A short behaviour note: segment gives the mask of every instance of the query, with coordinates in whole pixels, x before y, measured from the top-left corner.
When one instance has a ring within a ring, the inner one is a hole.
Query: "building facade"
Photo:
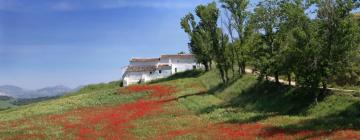
[[[150,81],[171,76],[172,75],[179,72],[183,72],[189,70],[198,69],[202,68],[202,65],[198,64],[194,56],[190,54],[179,54],[175,55],[162,55],[158,58],[134,58],[130,60],[130,63],[125,72],[123,76],[123,86],[127,86],[135,84],[150,82]]]

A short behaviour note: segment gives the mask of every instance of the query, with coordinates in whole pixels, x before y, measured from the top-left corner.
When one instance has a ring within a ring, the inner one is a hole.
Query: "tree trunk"
[[[205,71],[209,71],[209,66],[207,62],[203,63],[204,66],[205,67]]]
[[[209,70],[213,69],[212,68],[212,61],[210,61],[209,64]]]
[[[325,94],[327,90],[327,84],[324,80],[322,83],[322,89],[319,94],[319,92],[316,93],[315,99],[315,103],[318,104],[319,97],[320,98],[322,98]],[[317,88],[315,88],[311,91],[316,91]]]
[[[319,93],[317,91],[317,87],[312,87],[310,88],[311,92],[314,92],[315,94],[315,96],[314,101],[316,105],[318,105],[318,101]]]
[[[246,74],[246,62],[244,61],[241,62],[242,72],[244,74]]]
[[[228,70],[225,70],[226,83],[227,82],[231,81],[229,79],[228,73]]]
[[[226,83],[225,75],[224,74],[224,70],[221,68],[219,69],[221,78],[224,84],[225,83]]]
[[[327,90],[327,84],[324,80],[322,83],[322,91],[320,93],[320,97],[323,97],[325,94]]]
[[[266,73],[265,77],[266,81],[269,81],[268,75]]]
[[[324,92],[327,90],[327,83],[326,82],[322,82],[323,93]]]
[[[279,80],[279,74],[276,70],[275,75],[275,81],[278,85],[280,83]]]
[[[235,71],[234,64],[232,64],[231,68],[233,76],[231,77],[235,78],[236,74],[235,76]]]
[[[238,62],[239,72],[238,70],[240,77],[243,73],[242,74],[243,69],[242,71],[242,66],[240,61],[238,61]]]
[[[288,83],[291,87],[292,84],[291,83],[291,73],[288,73],[287,77],[288,75]]]

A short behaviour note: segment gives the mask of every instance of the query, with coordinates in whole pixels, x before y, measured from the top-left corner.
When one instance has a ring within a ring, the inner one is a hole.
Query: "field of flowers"
[[[335,93],[324,99],[317,105],[310,103],[310,96],[290,87],[270,88],[272,83],[258,83],[255,76],[245,76],[227,86],[219,85],[220,81],[213,80],[216,73],[209,72],[196,78],[190,77],[179,78],[148,85],[136,85],[124,88],[106,85],[106,88],[99,86],[85,90],[81,93],[66,97],[57,100],[40,103],[6,111],[0,113],[0,139],[8,140],[29,139],[67,139],[90,140],[105,139],[110,140],[127,139],[240,139],[341,139],[360,139],[358,112],[359,98]],[[297,100],[302,97],[301,101]]]

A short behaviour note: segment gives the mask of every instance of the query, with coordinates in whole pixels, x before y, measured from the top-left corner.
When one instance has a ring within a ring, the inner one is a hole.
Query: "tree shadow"
[[[239,78],[235,78],[237,79],[233,79],[226,83],[222,83],[222,82],[217,85],[216,86],[209,89],[208,89],[207,93],[210,94],[215,95],[213,94],[219,93],[223,91],[237,82],[237,80],[241,79]]]
[[[163,82],[175,80],[179,79],[188,78],[196,78],[204,74],[205,72],[201,70],[190,70],[188,71],[177,73],[166,78],[164,78],[156,80],[150,82],[150,84],[154,84]]]
[[[160,100],[160,102],[164,102],[165,103],[175,101],[177,101],[181,99],[193,96],[200,96],[208,94],[208,93],[204,91],[199,91],[201,92],[190,94],[189,94],[177,97],[163,100]]]
[[[314,104],[315,93],[321,92],[320,90],[314,91],[304,88],[296,88],[292,86],[277,84],[273,82],[265,81],[259,81],[254,84],[248,88],[240,91],[236,91],[236,96],[232,98],[228,101],[222,104],[218,105],[213,105],[203,109],[197,113],[202,114],[209,113],[219,109],[230,109],[241,110],[245,112],[257,112],[258,115],[251,116],[246,118],[233,118],[224,123],[248,123],[257,122],[278,115],[286,115],[290,116],[295,115],[305,115],[306,111]],[[326,96],[320,98],[319,101],[320,103]],[[216,90],[223,90],[224,86]],[[210,94],[215,92],[209,92]]]
[[[204,96],[212,94],[213,95],[217,93],[221,92],[227,88],[228,87],[234,84],[237,80],[235,79],[236,80],[232,80],[227,83],[220,83],[216,86],[211,88],[206,91],[200,91],[196,93],[183,95],[178,97],[165,100],[161,100],[160,102],[167,102],[176,101],[180,99],[187,98],[193,96]]]
[[[244,91],[236,97],[231,99],[229,102],[223,105],[225,107],[239,107],[243,108],[248,111],[262,112],[267,113],[276,113],[279,115],[300,115],[304,113],[314,102],[314,98],[315,94],[304,88],[295,88],[291,86],[283,85],[272,82],[264,81],[262,82],[260,81]],[[320,91],[313,91],[315,92],[321,92]]]
[[[280,127],[271,127],[264,131],[261,135],[269,137],[281,134],[283,135],[285,131],[287,134],[299,134],[303,132],[312,132],[307,135],[303,135],[305,136],[301,139],[307,139],[323,137],[327,137],[338,131],[345,130],[356,130],[356,131],[360,130],[360,118],[359,120],[360,114],[360,102],[358,102],[353,104],[345,109],[343,111],[327,115],[328,116],[320,117],[314,119],[303,121],[299,123],[287,125]]]
[[[345,109],[339,112],[333,113],[323,117],[319,117],[315,119],[308,120],[297,124],[295,124],[284,126],[284,128],[294,130],[338,130],[351,129],[360,130],[360,102],[356,102],[351,105]]]
[[[219,105],[213,105],[203,109],[198,112],[200,114],[205,114],[213,112],[220,109],[225,110],[228,112],[234,111],[235,114],[240,110],[246,112],[256,112],[255,115],[244,117],[237,117],[231,118],[222,123],[244,124],[242,123],[255,123],[278,115],[289,116],[306,116],[309,109],[315,105],[316,105],[314,99],[316,95],[322,92],[321,89],[310,89],[285,85],[280,85],[273,82],[259,81],[257,83],[244,90],[238,92],[237,96],[233,97],[229,101]],[[281,127],[269,127],[268,130],[264,130],[264,135],[268,136],[269,134],[274,135],[283,133],[292,134],[297,134],[308,130],[316,132],[306,136],[306,138],[310,138],[327,136],[338,130],[348,130],[346,129],[360,130],[360,101],[354,103],[342,111],[313,119],[301,121],[298,123],[286,125],[282,125]],[[326,97],[336,93],[332,91],[328,91],[328,93],[319,97],[318,102],[321,103]],[[225,89],[222,86],[220,90]],[[215,92],[209,92],[213,94]]]

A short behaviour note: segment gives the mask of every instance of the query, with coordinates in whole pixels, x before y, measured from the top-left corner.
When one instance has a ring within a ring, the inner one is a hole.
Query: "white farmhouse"
[[[158,79],[168,77],[176,73],[194,69],[198,69],[202,67],[201,65],[197,63],[194,56],[190,54],[178,54],[176,55],[163,55],[162,54],[160,58],[134,58],[130,60],[130,63],[125,72],[123,76],[123,85],[126,86],[139,83],[147,82]]]

